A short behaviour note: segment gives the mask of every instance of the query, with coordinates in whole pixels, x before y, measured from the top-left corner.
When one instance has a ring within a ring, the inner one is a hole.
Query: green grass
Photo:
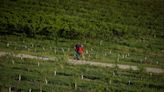
[[[35,55],[46,56],[51,56],[63,54],[62,48],[66,51],[65,54],[72,58],[73,54],[73,47],[76,43],[80,43],[84,44],[85,48],[90,54],[85,54],[86,60],[102,62],[116,63],[118,56],[122,64],[142,64],[148,66],[164,67],[163,58],[164,60],[164,52],[163,54],[164,46],[164,38],[163,26],[163,9],[162,0],[140,0],[136,1],[124,0],[93,0],[63,0],[62,2],[59,0],[42,0],[38,1],[28,0],[2,0],[0,4],[0,12],[1,10],[0,19],[0,51],[13,51],[19,53],[27,53]],[[131,55],[127,58],[123,59],[122,56],[129,54]],[[144,60],[145,56],[149,59]],[[109,53],[111,50],[112,54]],[[6,46],[9,44],[11,46]],[[102,45],[99,43],[102,42]],[[158,61],[158,65],[156,64]]]
[[[0,22],[1,26],[0,27],[0,32],[4,34],[14,34],[19,35],[19,34],[30,37],[37,37],[37,35],[41,35],[47,38],[52,39],[56,39],[55,35],[61,37],[68,39],[86,39],[84,38],[93,39],[101,39],[110,41],[116,38],[131,39],[135,38],[139,39],[144,40],[148,38],[158,38],[163,39],[164,33],[160,30],[163,30],[163,13],[164,15],[163,8],[163,0],[140,0],[136,1],[126,0],[103,0],[105,1],[97,0],[65,0],[61,1],[57,0],[42,0],[38,1],[28,0],[27,1],[21,0],[1,0],[0,3],[1,3],[0,8],[1,13]]]
[[[1,57],[0,62],[0,69],[1,67],[0,75],[1,73],[0,79],[1,83],[0,84],[1,90],[3,90],[3,92],[7,92],[10,86],[12,90],[19,91],[28,91],[31,87],[31,89],[36,91],[37,92],[41,89],[46,92],[58,92],[65,91],[70,92],[74,91],[81,92],[85,91],[90,92],[95,92],[114,91],[144,91],[144,92],[148,91],[152,92],[156,91],[157,92],[161,92],[164,90],[163,87],[164,86],[163,81],[163,75],[158,75],[154,74],[150,76],[149,73],[146,73],[138,71],[132,71],[130,70],[124,71],[113,68],[103,68],[86,65],[73,65],[69,64],[64,61],[43,61],[28,59],[24,59],[22,60],[18,58],[14,58],[10,56],[4,56],[6,57]],[[21,79],[20,81],[18,80],[19,76],[20,75],[21,75]],[[78,88],[74,88],[74,84],[76,84]],[[47,79],[48,83],[48,84],[45,83],[45,79]],[[56,76],[54,76],[54,71],[56,71]],[[82,74],[84,79],[80,79]],[[13,65],[12,60],[16,61]],[[38,62],[40,62],[40,66],[37,65]],[[115,75],[113,75],[113,72],[115,72]],[[129,82],[130,79],[130,84]]]
[[[9,88],[15,91],[27,91],[31,88],[33,92],[37,92],[41,89],[45,92],[95,92],[125,92],[129,91],[134,92],[163,92],[164,88],[163,80],[163,75],[157,75],[155,74],[151,75],[143,72],[142,69],[139,71],[131,71],[133,70],[126,71],[114,69],[104,68],[86,65],[77,65],[77,66],[66,63],[67,59],[69,58],[73,59],[74,54],[74,50],[73,48],[76,43],[80,43],[84,44],[85,50],[85,60],[89,61],[135,65],[141,67],[155,67],[164,68],[164,35],[163,28],[164,21],[163,0],[96,0],[37,0],[39,1],[31,0],[0,0],[0,51],[29,54],[38,56],[57,57],[57,61],[45,61],[26,59],[21,60],[10,56],[0,57],[0,91],[4,92],[8,92]],[[22,75],[22,81],[18,80],[19,75]],[[45,77],[48,81],[48,85],[45,84]],[[82,74],[84,75],[84,80],[80,79]],[[54,70],[56,70],[57,75],[54,77]],[[11,64],[13,59],[16,64]],[[77,88],[74,88],[75,84],[77,84]],[[38,67],[38,62],[40,62],[40,66]],[[115,72],[115,76],[113,76],[113,72]],[[128,82],[130,79],[131,83]]]
[[[109,42],[103,42],[102,45],[99,45],[99,43],[87,40],[84,42],[80,42],[84,44],[85,48],[85,60],[92,61],[110,63],[116,63],[114,62],[118,61],[117,63],[123,64],[127,64],[149,66],[159,67],[163,68],[164,65],[163,60],[164,59],[163,52],[161,51],[146,50],[146,49],[137,48],[125,46],[118,44],[113,44]],[[55,57],[53,56],[63,55],[63,54],[69,57],[69,58],[73,58],[74,56],[74,48],[73,50],[74,44],[79,42],[79,40],[73,40],[59,39],[61,40],[56,43],[56,42],[52,40],[42,40],[27,38],[18,37],[14,36],[9,36],[5,38],[5,36],[2,36],[1,39],[0,44],[1,51],[5,51],[17,53],[22,53],[40,56]],[[118,60],[119,57],[119,62]],[[64,53],[63,51],[64,49]]]

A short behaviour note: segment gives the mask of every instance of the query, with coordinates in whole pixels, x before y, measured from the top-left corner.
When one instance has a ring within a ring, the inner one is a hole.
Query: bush
[[[81,37],[81,36],[80,32],[78,32],[74,30],[72,30],[60,29],[58,32],[59,37],[65,38],[68,39],[80,39]]]

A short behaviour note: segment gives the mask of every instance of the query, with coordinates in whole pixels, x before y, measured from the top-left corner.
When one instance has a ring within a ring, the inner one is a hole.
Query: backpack
[[[76,44],[75,47],[77,52],[79,52],[79,48],[82,47],[78,44]]]

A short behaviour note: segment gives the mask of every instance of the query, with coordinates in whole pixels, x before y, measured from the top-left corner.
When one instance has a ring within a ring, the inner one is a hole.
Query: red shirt
[[[84,49],[83,47],[79,47],[78,51],[81,55],[82,53],[83,55]]]

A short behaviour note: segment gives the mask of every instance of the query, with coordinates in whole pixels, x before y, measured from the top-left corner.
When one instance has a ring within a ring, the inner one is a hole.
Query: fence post
[[[46,48],[42,47],[43,51],[45,51],[45,49]]]
[[[144,59],[145,59],[146,62],[147,58],[146,55]]]
[[[34,46],[32,42],[31,45],[32,49]]]
[[[99,44],[100,44],[100,47],[102,45],[103,41],[101,40]]]
[[[89,57],[91,57],[90,53],[88,56]]]
[[[9,92],[11,92],[11,87],[9,87]]]
[[[115,76],[115,72],[113,70],[113,76]]]
[[[25,44],[24,48],[27,49],[27,46]]]
[[[117,59],[117,62],[119,62],[119,56]]]
[[[12,64],[15,64],[15,62],[16,61],[12,60]]]
[[[64,48],[62,48],[62,52],[64,53]]]
[[[38,65],[39,68],[40,64],[39,61],[37,65]]]
[[[40,92],[42,92],[42,87],[40,87]]]
[[[122,57],[124,60],[125,57],[123,53]]]
[[[75,81],[74,85],[75,91],[77,89],[77,85]]]
[[[29,91],[30,92],[33,90],[30,88]]]
[[[86,50],[86,54],[88,54],[88,50]]]
[[[91,51],[93,51],[93,48],[91,48]]]
[[[7,47],[11,46],[9,45],[11,44],[7,43]]]
[[[56,76],[56,69],[54,72],[54,76]]]
[[[21,56],[21,61],[23,58],[21,54]]]
[[[130,79],[128,82],[129,86],[131,83]]]
[[[157,60],[156,62],[157,66],[159,63]]]
[[[48,83],[48,82],[46,78],[45,79],[46,86]]]
[[[112,81],[110,79],[109,83],[111,86]]]
[[[109,53],[112,54],[111,49]]]
[[[83,75],[81,75],[81,79],[83,79]]]
[[[127,55],[127,54],[125,54],[125,58],[129,57]]]
[[[56,47],[54,50],[54,51],[56,55]]]
[[[104,56],[107,56],[107,53],[105,52]]]
[[[21,81],[21,75],[19,73],[19,76],[18,80]]]
[[[69,53],[70,49],[70,48],[68,48],[67,50]]]
[[[140,61],[141,65],[143,62],[143,60],[141,58]]]

